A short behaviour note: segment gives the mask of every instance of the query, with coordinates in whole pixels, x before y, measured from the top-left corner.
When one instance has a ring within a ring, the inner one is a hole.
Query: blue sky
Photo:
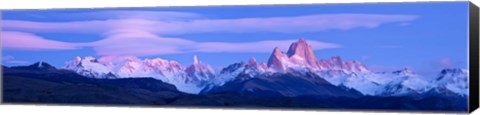
[[[288,44],[300,38],[305,38],[314,47],[316,56],[321,59],[329,58],[333,56],[340,56],[346,60],[358,60],[375,71],[388,71],[408,67],[419,73],[436,73],[442,68],[467,68],[468,16],[468,2],[438,2],[436,3],[394,3],[372,4],[329,4],[307,5],[231,6],[196,7],[133,8],[97,9],[66,9],[44,10],[15,10],[2,12],[2,64],[7,66],[24,65],[41,60],[46,61],[58,67],[62,67],[66,61],[71,60],[76,56],[134,55],[143,58],[151,58],[158,57],[171,60],[175,60],[185,65],[191,64],[193,55],[197,55],[202,62],[207,63],[217,68],[224,67],[235,62],[246,61],[251,57],[255,57],[259,61],[266,61],[276,45],[286,52]],[[214,46],[230,46],[228,48]]]

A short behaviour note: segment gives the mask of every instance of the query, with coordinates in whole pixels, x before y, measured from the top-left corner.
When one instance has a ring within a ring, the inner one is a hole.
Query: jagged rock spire
[[[257,62],[255,58],[253,57],[250,58],[248,63],[251,65],[257,65]]]
[[[198,64],[199,63],[198,59],[196,55],[194,55],[193,58],[193,64]]]
[[[290,45],[289,49],[287,53],[288,57],[291,57],[296,56],[305,59],[306,63],[312,66],[316,65],[317,59],[313,51],[312,47],[308,44],[304,38],[300,38],[298,41]]]
[[[270,57],[268,61],[268,67],[272,68],[276,70],[284,71],[286,68],[284,66],[283,61],[288,60],[288,57],[281,51],[280,50],[277,46],[276,48],[274,48],[273,52]]]

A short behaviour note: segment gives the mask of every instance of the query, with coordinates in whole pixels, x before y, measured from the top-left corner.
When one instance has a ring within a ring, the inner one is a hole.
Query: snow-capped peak
[[[210,66],[199,62],[197,56],[194,56],[193,58],[194,62],[193,60],[194,63],[187,68],[186,71],[188,75],[194,77],[199,80],[207,80],[213,78],[215,76],[214,71]]]
[[[415,74],[412,70],[406,67],[402,69],[397,71],[391,72],[398,75],[410,75]]]
[[[206,64],[205,64],[198,60],[197,56],[194,56],[193,58],[194,62],[193,64],[186,68],[185,73],[186,73],[186,77],[181,81],[184,81],[180,83],[176,83],[177,88],[192,93],[196,93],[200,92],[203,88],[207,86],[207,82],[210,82],[210,80],[214,79],[216,75],[215,76],[215,72],[212,67]]]
[[[82,58],[77,56],[75,59],[66,63],[65,69],[71,70],[76,72],[87,77],[96,78],[122,78],[145,77],[151,77],[176,86],[178,90],[188,93],[197,93],[203,88],[205,84],[201,83],[215,76],[213,69],[209,66],[198,61],[197,57],[194,55],[194,63],[186,69],[179,64],[178,62],[166,60],[160,58],[148,59],[143,59],[143,60],[133,56],[105,56],[98,59],[93,57],[89,56]]]
[[[438,76],[434,81],[435,82],[439,84],[445,84],[447,83],[454,78],[460,77],[464,77],[469,78],[467,77],[468,75],[468,70],[455,68],[453,69],[443,69]]]
[[[469,95],[468,92],[469,87],[468,84],[468,79],[469,74],[468,70],[464,69],[461,69],[455,68],[453,69],[443,69],[440,73],[437,78],[432,81],[432,83],[436,84],[438,88],[444,88],[461,95]]]
[[[451,74],[452,75],[464,75],[469,73],[467,69],[452,68],[446,68],[448,69],[443,69],[440,74],[443,75]]]
[[[77,56],[74,60],[67,62],[65,68],[71,70],[72,70],[80,74],[88,77],[97,78],[110,78],[115,76],[112,76],[112,72],[110,68],[108,68],[104,65],[98,62],[98,61],[96,58],[88,56],[88,57],[81,58]]]
[[[344,62],[342,58],[338,56],[334,56],[329,59],[323,59],[318,62],[318,65],[321,69],[326,70],[339,70],[347,72],[364,73],[370,72],[369,71],[363,64],[359,62],[354,60],[352,61],[348,61]]]

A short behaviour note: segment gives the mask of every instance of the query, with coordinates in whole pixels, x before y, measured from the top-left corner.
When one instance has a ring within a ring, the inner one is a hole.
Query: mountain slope
[[[271,75],[252,78],[246,79],[239,79],[228,82],[224,86],[217,87],[202,93],[216,93],[233,92],[246,95],[264,96],[283,97],[292,97],[310,95],[314,95],[324,97],[357,97],[361,95],[360,93],[354,90],[350,90],[334,86],[328,82],[319,77],[312,74],[296,74],[288,73],[284,74],[276,73]]]
[[[87,78],[71,71],[65,70],[50,69],[46,71],[42,68],[35,65],[39,64],[34,64],[30,66],[20,67],[14,67],[6,69],[3,69],[3,101],[7,103],[44,103],[67,104],[123,104],[134,105],[138,104],[147,105],[152,105],[165,104],[171,99],[181,95],[187,95],[180,92],[172,85],[167,84],[161,81],[150,78],[137,78],[133,79],[129,78],[125,79],[97,79]]]

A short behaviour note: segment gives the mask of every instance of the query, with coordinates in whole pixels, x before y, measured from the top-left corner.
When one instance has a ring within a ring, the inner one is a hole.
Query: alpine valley
[[[28,66],[3,67],[3,101],[7,103],[12,102],[70,104],[123,104],[127,105],[208,106],[237,107],[245,107],[316,108],[376,110],[427,110],[450,111],[467,111],[468,85],[468,70],[460,68],[447,68],[438,71],[437,75],[432,79],[427,79],[407,68],[400,69],[396,71],[374,72],[369,70],[367,66],[358,61],[349,61],[337,56],[326,59],[317,59],[310,45],[302,38],[290,45],[288,51],[282,52],[279,48],[275,48],[266,62],[257,62],[256,58],[231,64],[216,72],[210,65],[204,63],[194,55],[192,65],[184,66],[173,60],[167,60],[159,58],[149,59],[142,59],[131,56],[79,57],[67,62],[64,67],[56,68],[47,63],[41,61]]]

